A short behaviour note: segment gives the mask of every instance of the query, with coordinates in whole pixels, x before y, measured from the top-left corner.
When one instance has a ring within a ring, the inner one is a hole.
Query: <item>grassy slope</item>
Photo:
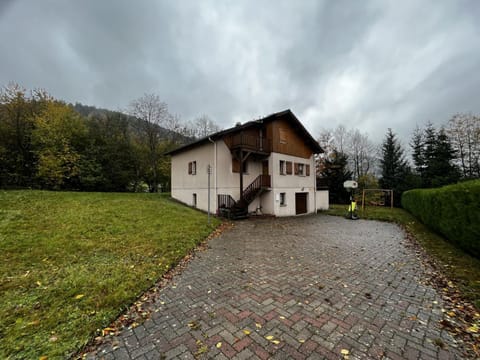
[[[65,357],[86,343],[96,330],[108,324],[131,302],[200,241],[207,236],[219,220],[213,219],[212,227],[207,225],[206,215],[172,202],[165,196],[150,194],[123,194],[23,191],[0,191],[0,358],[14,357],[18,358]]]
[[[394,222],[404,226],[407,231],[412,234],[428,253],[436,259],[442,268],[443,272],[450,278],[457,282],[463,295],[480,309],[480,260],[473,257],[454,246],[441,236],[433,232],[405,210],[397,208],[392,209],[380,207],[367,207],[365,211],[359,211],[359,216],[364,219],[378,220],[385,221]],[[332,215],[345,216],[347,205],[332,205],[328,213]]]

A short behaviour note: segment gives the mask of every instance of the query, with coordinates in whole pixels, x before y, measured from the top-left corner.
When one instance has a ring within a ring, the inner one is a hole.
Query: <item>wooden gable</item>
[[[313,153],[313,151],[302,136],[299,134],[302,132],[295,128],[295,123],[292,123],[287,117],[283,117],[270,122],[266,126],[267,130],[267,138],[270,138],[272,142],[272,151],[275,152],[309,159]]]

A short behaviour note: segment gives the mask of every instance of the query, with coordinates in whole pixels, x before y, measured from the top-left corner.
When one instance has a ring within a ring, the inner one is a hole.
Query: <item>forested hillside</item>
[[[118,191],[167,191],[170,186],[170,166],[168,157],[163,155],[166,151],[195,139],[195,134],[187,131],[187,127],[182,127],[177,117],[169,113],[166,105],[153,95],[146,95],[131,104],[129,114],[78,104],[72,105],[54,98],[42,90],[28,91],[15,84],[11,84],[2,90],[0,97],[0,188],[37,188],[57,190]],[[155,117],[143,116],[154,113]]]

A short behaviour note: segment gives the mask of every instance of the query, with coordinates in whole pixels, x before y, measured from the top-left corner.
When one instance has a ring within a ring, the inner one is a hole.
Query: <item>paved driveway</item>
[[[133,329],[127,329],[88,356],[109,359],[233,358],[242,359],[341,359],[345,357],[376,359],[453,359],[462,357],[450,335],[437,326],[442,317],[442,300],[434,289],[423,283],[424,268],[411,249],[407,247],[403,232],[393,224],[362,220],[352,221],[330,216],[308,216],[295,218],[241,221],[235,223],[235,227],[210,242],[210,249],[199,254],[184,271],[158,294],[157,311],[144,324]]]

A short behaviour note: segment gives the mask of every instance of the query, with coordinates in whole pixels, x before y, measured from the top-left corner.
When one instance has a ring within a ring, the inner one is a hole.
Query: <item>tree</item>
[[[424,171],[425,166],[424,151],[423,152],[424,146],[423,131],[417,126],[414,131],[410,145],[412,149],[412,157],[414,165],[414,169],[421,178]]]
[[[80,188],[88,190],[115,191],[119,192],[128,191],[135,187],[135,184],[140,182],[140,156],[136,153],[134,143],[134,135],[130,128],[130,123],[127,115],[117,112],[104,111],[91,113],[86,120],[89,134],[89,141],[80,165],[81,169]]]
[[[450,140],[452,147],[456,154],[455,161],[461,171],[461,176],[466,179],[471,178],[476,178],[480,177],[480,117],[469,114],[456,114],[448,121],[448,125],[446,132]]]
[[[344,182],[352,178],[352,173],[347,169],[348,159],[346,154],[339,152],[334,148],[331,153],[325,155],[321,161],[321,164],[319,172],[319,176],[317,179],[317,183],[321,183],[328,187],[330,200],[331,203],[347,203],[349,199],[349,194],[343,186]]]
[[[2,166],[0,168],[0,185],[25,186],[31,186],[35,183],[36,163],[35,155],[32,142],[32,132],[35,126],[34,122],[34,118],[44,107],[47,101],[52,100],[43,90],[37,90],[31,91],[29,95],[26,89],[15,83],[10,83],[0,91],[0,158]]]
[[[450,141],[443,127],[438,133],[432,123],[428,123],[422,133],[417,129],[413,136],[411,144],[413,151],[413,158],[416,170],[421,179],[421,187],[435,187],[445,185],[456,182],[459,177],[458,169],[453,163],[455,156],[455,152],[451,146]]]
[[[404,155],[404,151],[392,130],[389,127],[381,148],[381,157],[380,161],[381,167],[381,173],[380,186],[384,189],[392,189],[394,192],[394,197],[395,205],[399,206],[402,192],[407,189],[406,178],[408,171],[408,166]]]
[[[347,139],[347,147],[348,151],[347,153],[351,164],[351,168],[354,176],[357,180],[361,177],[372,172],[375,164],[375,155],[376,149],[374,144],[368,139],[368,135],[360,133],[358,130],[351,131]]]
[[[79,163],[81,158],[80,148],[82,141],[86,137],[87,129],[79,114],[75,112],[72,108],[58,101],[49,101],[43,111],[35,117],[35,128],[32,133],[33,143],[35,146],[35,153],[38,160],[37,177],[40,183],[47,188],[55,189],[68,188],[75,182],[75,178],[80,175]]]
[[[430,177],[430,182],[431,186],[436,187],[454,183],[459,180],[459,172],[457,168],[453,163],[455,157],[455,153],[443,128],[437,134],[435,145],[434,143],[433,155],[428,164],[428,173]]]
[[[199,117],[194,121],[196,131],[194,135],[198,138],[201,138],[206,137],[212,134],[221,130],[221,128],[211,119],[206,115],[203,115]]]
[[[130,114],[138,119],[137,125],[139,130],[140,139],[147,150],[147,154],[148,168],[146,172],[150,191],[153,192],[158,192],[159,178],[159,166],[162,155],[160,151],[161,136],[161,126],[166,124],[170,115],[168,111],[168,107],[166,103],[161,101],[158,95],[150,94],[146,94],[130,103]]]

